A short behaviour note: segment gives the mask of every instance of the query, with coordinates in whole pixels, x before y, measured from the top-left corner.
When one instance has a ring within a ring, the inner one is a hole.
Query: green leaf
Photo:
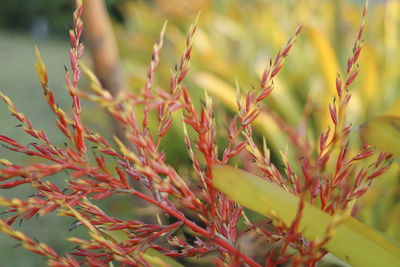
[[[252,174],[229,166],[218,167],[213,167],[213,182],[215,187],[222,192],[241,205],[265,216],[273,219],[275,223],[280,221],[290,226],[295,218],[299,205],[300,198],[286,191],[279,186]],[[338,257],[354,266],[370,267],[381,266],[400,266],[400,247],[394,241],[390,240],[382,234],[372,229],[350,216],[344,215],[334,229],[334,234],[324,247],[327,250]],[[317,208],[309,203],[305,202],[300,223],[300,230],[305,238],[309,240],[324,240],[328,227],[334,223],[335,218]]]
[[[396,116],[381,116],[377,117],[363,125],[360,130],[360,135],[362,140],[366,143],[386,152],[388,152],[400,158],[400,117]]]

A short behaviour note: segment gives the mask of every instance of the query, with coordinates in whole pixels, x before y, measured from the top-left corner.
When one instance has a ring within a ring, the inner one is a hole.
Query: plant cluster
[[[363,11],[361,25],[344,75],[336,77],[336,95],[329,107],[332,127],[325,130],[317,141],[306,139],[281,118],[276,117],[282,132],[289,136],[290,145],[298,155],[299,170],[293,167],[286,154],[282,153],[283,168],[272,163],[266,143],[262,146],[253,138],[252,123],[266,107],[262,103],[274,89],[274,78],[278,74],[301,31],[300,26],[276,56],[267,63],[259,87],[250,89],[243,97],[238,89],[237,100],[237,111],[229,121],[226,133],[227,145],[222,148],[217,145],[217,127],[212,98],[205,93],[200,109],[196,108],[189,89],[185,84],[197,26],[197,21],[189,29],[183,54],[172,73],[168,89],[155,89],[153,85],[166,28],[165,24],[154,47],[145,85],[139,94],[125,91],[116,96],[105,90],[90,69],[81,68],[80,59],[84,52],[81,36],[83,27],[82,14],[82,0],[77,0],[73,18],[73,27],[70,31],[70,68],[65,71],[66,86],[73,102],[72,112],[68,112],[59,107],[52,91],[49,87],[46,68],[37,50],[38,61],[35,66],[49,107],[56,116],[56,125],[66,139],[66,146],[54,145],[44,132],[35,128],[26,116],[20,112],[7,96],[0,94],[25,132],[35,138],[38,142],[24,145],[9,137],[0,134],[0,140],[8,149],[46,160],[42,163],[29,164],[22,166],[1,158],[0,188],[9,189],[29,183],[37,192],[26,199],[0,197],[0,205],[6,207],[8,218],[0,220],[0,231],[20,241],[25,249],[47,257],[50,266],[105,266],[117,262],[125,266],[179,266],[178,260],[204,259],[218,266],[274,266],[288,262],[295,266],[314,266],[328,252],[324,248],[333,236],[341,217],[352,212],[355,201],[367,191],[373,180],[385,172],[391,161],[391,154],[377,152],[366,144],[355,153],[349,151],[349,134],[353,127],[346,121],[346,111],[351,99],[350,87],[359,72],[358,61],[362,49],[365,24],[366,6]],[[295,218],[289,225],[280,220],[279,210],[274,210],[275,215],[261,223],[253,221],[242,207],[215,187],[215,169],[230,164],[232,157],[239,157],[240,167],[255,173],[301,199]],[[12,227],[17,219],[27,220],[36,214],[43,216],[51,212],[77,219],[76,227],[85,227],[90,235],[88,239],[72,237],[67,240],[77,245],[74,251],[62,256],[45,243],[38,242]],[[93,201],[99,201],[117,194],[139,198],[162,210],[158,224],[137,220],[124,220],[108,215]],[[115,137],[117,149],[99,134],[88,129],[81,121],[81,97],[99,103],[116,119],[124,125],[128,144]],[[161,142],[169,133],[173,120],[181,118],[186,147],[192,167],[191,171],[181,175],[176,167],[165,162],[168,156],[162,151]],[[305,240],[299,227],[306,201],[328,214],[340,216],[327,228],[325,238],[318,240]],[[68,187],[60,189],[47,177],[65,171],[69,173]],[[83,90],[78,86],[83,70],[91,81],[92,92]],[[131,181],[136,181],[143,185],[144,190],[135,187]],[[149,118],[153,113],[157,118],[155,126]],[[144,112],[139,121],[136,107]]]

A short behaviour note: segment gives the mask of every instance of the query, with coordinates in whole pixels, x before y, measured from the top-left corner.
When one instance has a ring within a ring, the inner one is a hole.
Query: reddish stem
[[[120,190],[121,192],[130,193],[151,203],[157,206],[176,218],[181,221],[188,227],[199,234],[211,240],[216,244],[228,251],[232,255],[236,256],[241,259],[251,267],[261,267],[261,265],[256,262],[251,258],[239,250],[234,246],[222,238],[209,232],[188,219],[179,211],[175,210],[168,206],[158,202],[154,199],[153,199],[146,195],[138,191],[126,190],[125,188],[124,190]]]

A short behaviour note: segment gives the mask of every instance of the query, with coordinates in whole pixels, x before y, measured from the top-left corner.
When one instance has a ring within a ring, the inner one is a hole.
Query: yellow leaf
[[[333,48],[328,39],[326,35],[323,34],[323,32],[312,26],[309,25],[303,28],[307,34],[310,38],[313,44],[317,54],[318,64],[322,73],[323,77],[325,81],[326,89],[322,94],[320,101],[320,106],[325,109],[333,99],[336,93],[336,87],[335,83],[336,75],[340,70],[339,64]],[[327,128],[328,124],[331,120],[330,120],[328,112],[321,112],[317,114],[318,118],[319,126],[323,129]]]

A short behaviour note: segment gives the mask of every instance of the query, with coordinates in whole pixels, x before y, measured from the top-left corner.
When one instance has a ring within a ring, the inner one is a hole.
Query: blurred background
[[[305,28],[287,59],[286,64],[276,80],[275,90],[267,101],[268,115],[262,123],[255,125],[257,137],[265,136],[274,156],[285,150],[288,137],[282,133],[272,116],[279,115],[286,123],[301,130],[304,114],[309,117],[307,127],[303,129],[310,139],[316,140],[323,129],[327,128],[329,115],[327,107],[334,97],[336,74],[345,70],[347,56],[351,54],[353,44],[361,19],[363,1],[275,0],[193,0],[189,1],[169,0],[138,1],[134,0],[105,0],[110,15],[120,56],[119,61],[129,90],[140,90],[144,85],[153,45],[157,38],[164,22],[168,20],[165,43],[160,55],[160,63],[155,79],[155,87],[167,88],[171,71],[178,62],[184,47],[186,32],[201,9],[201,13],[191,61],[191,70],[184,83],[196,97],[202,98],[205,88],[213,98],[216,108],[221,111],[216,114],[220,130],[219,142],[223,145],[226,126],[223,121],[235,110],[235,82],[244,92],[258,85],[262,71],[270,57],[274,56],[301,23]],[[64,141],[53,123],[54,118],[43,99],[42,90],[33,67],[35,60],[34,45],[38,46],[48,70],[50,85],[62,107],[69,111],[71,103],[64,85],[64,65],[68,66],[68,31],[72,23],[73,4],[71,0],[2,0],[0,15],[0,90],[12,99],[20,110],[30,118],[34,126],[47,132],[53,142],[61,145]],[[365,43],[360,62],[360,74],[352,89],[353,94],[349,115],[355,128],[376,116],[384,114],[400,115],[400,49],[400,1],[396,0],[370,1],[367,19]],[[400,241],[400,181],[398,159],[386,174],[374,183],[372,190],[358,202],[358,218],[394,239]],[[67,231],[72,221],[49,215],[43,218],[23,222],[19,227],[29,235],[47,243],[62,253],[70,252],[74,247],[63,240],[72,234]],[[16,246],[17,242],[0,233],[0,266],[45,266],[45,261],[41,257],[27,252],[22,248]],[[168,138],[164,145],[169,162],[181,170],[187,169],[187,157],[183,143],[181,125],[178,121],[169,135],[174,141]],[[114,132],[105,113],[95,105],[85,102],[84,118],[89,128],[94,128],[109,138]],[[0,104],[1,133],[28,145],[32,140],[18,128],[16,120],[10,117],[5,104]],[[115,198],[103,204],[105,208],[118,215],[132,212],[131,206],[122,199]],[[11,191],[1,190],[0,195],[8,197],[26,197],[33,193],[28,186]],[[13,161],[26,163],[30,159],[0,148],[0,155]],[[357,130],[351,136],[355,150],[360,146]],[[83,60],[91,67],[94,61],[89,52]],[[67,177],[59,175],[53,178],[62,185]],[[81,87],[88,87],[87,81],[83,80]],[[79,229],[72,233],[79,236]]]

